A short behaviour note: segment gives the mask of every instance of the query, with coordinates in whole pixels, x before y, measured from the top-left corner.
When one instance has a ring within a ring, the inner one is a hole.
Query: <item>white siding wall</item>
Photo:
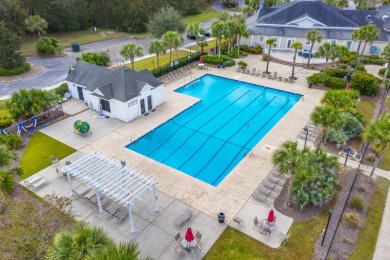
[[[77,86],[84,87],[79,85],[73,83],[73,82],[66,81],[68,86],[68,88],[72,97],[73,98],[80,99],[78,93],[78,91]]]

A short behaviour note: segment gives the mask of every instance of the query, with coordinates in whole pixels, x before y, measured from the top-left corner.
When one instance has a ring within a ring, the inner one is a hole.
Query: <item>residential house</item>
[[[126,122],[155,109],[156,107],[164,102],[164,87],[163,82],[159,81],[149,70],[135,71],[124,66],[119,67],[118,69],[114,70],[79,61],[71,70],[66,80],[72,97],[77,99],[84,100],[89,107],[107,116],[119,119]]]

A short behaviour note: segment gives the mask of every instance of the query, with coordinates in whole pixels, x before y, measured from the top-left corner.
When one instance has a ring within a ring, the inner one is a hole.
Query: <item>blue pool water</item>
[[[206,75],[176,90],[176,92],[196,97],[201,100],[197,103],[148,133],[136,141],[127,146],[127,148],[178,170],[214,186],[218,185],[241,160],[272,128],[294,105],[301,97],[301,95],[211,75]]]

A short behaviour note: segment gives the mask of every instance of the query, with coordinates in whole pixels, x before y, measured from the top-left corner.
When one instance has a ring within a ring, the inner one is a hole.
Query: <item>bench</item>
[[[40,175],[36,175],[32,177],[28,180],[25,180],[25,185],[31,187],[35,189],[39,187],[41,185],[47,182],[47,180],[41,176]]]
[[[178,216],[174,222],[176,226],[180,227],[183,223],[187,221],[192,215],[193,210],[189,208]]]

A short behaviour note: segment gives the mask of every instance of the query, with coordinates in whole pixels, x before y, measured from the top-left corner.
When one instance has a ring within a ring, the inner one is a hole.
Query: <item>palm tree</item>
[[[282,144],[281,148],[277,149],[272,156],[272,162],[277,168],[280,174],[285,174],[289,175],[289,183],[288,188],[286,205],[290,207],[291,205],[291,197],[292,189],[294,178],[300,171],[308,167],[301,167],[304,163],[305,159],[305,153],[307,152],[306,148],[303,150],[299,150],[297,141],[287,141]]]
[[[195,38],[197,46],[197,50],[198,52],[198,47],[201,39],[205,39],[198,36],[200,35],[204,35],[206,31],[202,28],[198,26],[200,25],[197,23],[196,24],[192,24],[188,26],[187,33],[188,35],[195,36]]]
[[[314,110],[311,115],[311,119],[315,125],[320,125],[324,128],[325,132],[324,137],[324,143],[325,145],[327,140],[329,129],[338,127],[340,122],[342,113],[337,109],[329,105],[324,105],[326,106],[317,106]]]
[[[363,56],[367,43],[373,44],[372,43],[372,42],[379,39],[379,30],[376,26],[372,24],[369,24],[359,28],[362,29],[362,36],[364,40],[364,45],[360,55],[360,59],[357,61],[355,69],[357,68]]]
[[[174,31],[169,31],[165,33],[164,33],[161,39],[165,47],[169,48],[170,52],[170,64],[172,61],[172,48],[173,48],[177,45],[174,43],[176,43],[179,33],[180,32]]]
[[[225,30],[225,26],[223,22],[218,20],[217,20],[213,22],[211,26],[211,35],[216,38],[217,46],[218,44],[218,55],[220,58],[221,50],[221,39],[223,38]]]
[[[309,57],[308,58],[307,67],[309,67],[311,57],[311,53],[312,53],[315,42],[321,43],[323,37],[319,31],[315,29],[313,29],[306,33],[306,39],[310,41],[311,42],[310,53]]]
[[[239,56],[240,47],[240,43],[241,37],[249,38],[247,37],[249,37],[249,33],[247,32],[246,25],[245,23],[239,23],[238,26],[237,30],[238,28],[237,34],[238,32],[237,39],[237,48],[238,54]]]
[[[346,46],[342,45],[338,45],[340,46],[337,46],[338,55],[338,59],[337,68],[339,68],[340,64],[343,60],[342,58],[347,55],[348,55],[349,51],[349,50]]]
[[[387,60],[387,64],[385,74],[384,73],[383,85],[384,85],[387,78],[388,72],[389,72],[390,62],[390,43],[386,45],[383,50],[381,54],[383,58]]]
[[[114,244],[107,246],[104,247],[93,254],[87,257],[86,260],[105,260],[109,259],[122,260],[135,260],[142,259],[149,260],[153,259],[148,257],[146,258],[140,258],[140,251],[137,243],[133,242],[128,242],[130,243],[121,243],[117,246]]]
[[[179,59],[178,48],[183,44],[184,40],[183,36],[181,35],[183,34],[177,33],[176,37],[173,44],[174,44],[174,48],[176,51],[176,57],[177,61]]]
[[[325,70],[326,70],[329,59],[334,58],[336,55],[337,50],[337,46],[328,42],[325,43],[319,47],[317,54],[320,57],[325,58]]]
[[[268,72],[270,57],[271,52],[272,48],[275,44],[276,42],[275,38],[270,38],[266,40],[266,44],[268,47],[268,54],[267,61],[266,72],[267,74],[270,72]]]
[[[134,69],[134,62],[135,56],[142,56],[143,54],[143,48],[142,46],[132,42],[123,46],[122,47],[120,51],[120,55],[127,59],[130,59],[132,66],[133,71]]]
[[[208,44],[207,40],[203,37],[199,39],[199,45],[201,48],[201,52],[203,55],[204,51],[204,47],[208,46]]]
[[[322,104],[329,105],[343,111],[346,111],[357,108],[358,99],[360,95],[358,91],[356,90],[351,90],[347,92],[344,90],[328,90],[325,94],[321,101]]]
[[[386,114],[381,116],[372,124],[367,128],[363,136],[366,141],[373,144],[373,149],[375,152],[376,159],[374,165],[370,174],[369,181],[372,177],[378,164],[381,158],[381,154],[383,150],[387,148],[390,143],[390,114]]]
[[[298,50],[302,50],[303,48],[302,43],[298,41],[297,41],[293,43],[292,43],[290,47],[292,49],[294,49],[293,65],[292,68],[292,76],[290,76],[294,79],[295,78],[294,75],[295,65],[297,53]]]
[[[15,151],[10,151],[4,144],[0,144],[0,169],[2,168],[6,168],[12,165],[12,162],[17,160],[18,158],[18,157]]]
[[[47,21],[46,21],[38,15],[33,15],[35,16],[29,16],[29,18],[25,20],[25,25],[27,30],[35,34],[36,31],[38,35],[40,39],[41,37],[41,33],[44,34],[47,32],[45,30],[47,29],[48,25]]]
[[[83,259],[87,257],[95,254],[97,250],[99,250],[107,246],[110,246],[114,244],[113,240],[109,238],[102,228],[80,225],[73,234],[67,231],[59,232],[55,237],[52,245],[47,249],[46,259],[51,260]]]
[[[362,41],[364,40],[362,30],[360,27],[359,29],[358,29],[354,31],[353,31],[352,35],[352,39],[358,42],[358,45],[355,58],[355,63],[357,63],[358,58],[361,46]]]
[[[164,45],[161,40],[153,40],[150,45],[148,50],[150,54],[156,54],[157,64],[157,65],[160,70],[160,55],[164,55],[166,53],[166,49]]]
[[[229,54],[234,45],[233,41],[237,31],[238,31],[238,27],[236,22],[232,20],[227,20],[225,24],[225,36],[227,36],[229,40],[228,41],[228,54]]]

